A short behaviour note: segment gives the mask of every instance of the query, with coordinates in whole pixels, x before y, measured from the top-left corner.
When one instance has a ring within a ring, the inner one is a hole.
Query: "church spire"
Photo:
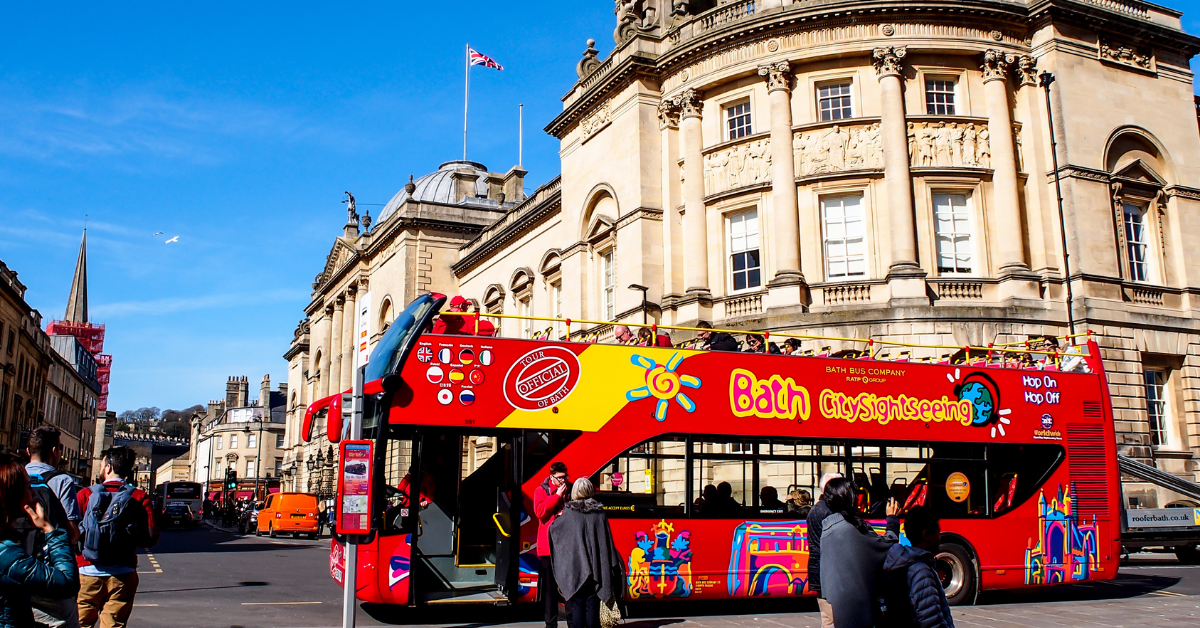
[[[88,323],[87,283],[86,232],[86,228],[83,234],[70,294],[64,320],[68,322],[81,323]]]

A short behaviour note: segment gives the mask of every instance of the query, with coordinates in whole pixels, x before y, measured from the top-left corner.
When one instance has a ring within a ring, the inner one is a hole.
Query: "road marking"
[[[1148,595],[1170,597],[1188,597],[1187,595],[1175,592],[1169,591],[1155,591],[1148,594]]]
[[[1175,569],[1200,569],[1198,566],[1176,565],[1163,565],[1161,566],[1123,566],[1119,568],[1120,571],[1139,570]]]
[[[145,604],[147,603],[135,603],[136,608],[137,607],[157,607],[160,605],[156,603]]]
[[[151,564],[154,568],[154,573],[163,573],[161,566],[153,554],[147,553],[146,555]]]
[[[242,603],[243,606],[252,605],[309,605],[322,604],[322,601],[302,601],[300,602],[269,602],[247,603]]]

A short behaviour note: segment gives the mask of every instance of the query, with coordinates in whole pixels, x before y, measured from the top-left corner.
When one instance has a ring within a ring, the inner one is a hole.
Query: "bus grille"
[[[1098,419],[1103,418],[1102,404],[1097,401],[1082,401],[1083,416],[1086,418],[1091,418]]]
[[[1110,506],[1106,487],[1110,477],[1107,466],[1104,429],[1102,425],[1069,425],[1067,429],[1069,456],[1069,470],[1074,491],[1074,510],[1079,516],[1108,515],[1110,511]]]

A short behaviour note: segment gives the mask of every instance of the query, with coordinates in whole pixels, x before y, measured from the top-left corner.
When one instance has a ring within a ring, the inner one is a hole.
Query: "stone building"
[[[312,299],[284,357],[289,362],[288,433],[284,463],[289,483],[297,490],[308,490],[310,473],[324,470],[310,471],[306,462],[321,453],[324,460],[331,451],[322,419],[314,429],[314,442],[304,443],[299,436],[306,407],[314,401],[351,388],[358,351],[369,348],[407,303],[418,295],[431,290],[446,292],[458,288],[451,267],[458,259],[460,247],[486,227],[502,219],[525,198],[523,183],[526,172],[516,165],[504,174],[489,172],[484,165],[470,161],[453,161],[442,164],[437,171],[410,181],[391,198],[372,225],[371,216],[358,216],[351,195],[346,223],[341,236],[336,238],[323,268],[312,284]]]
[[[722,327],[956,346],[1011,342],[1069,333],[1068,286],[1077,331],[1092,330],[1105,353],[1121,452],[1192,480],[1200,479],[1200,331],[1194,306],[1200,296],[1200,261],[1185,248],[1200,238],[1200,143],[1189,61],[1200,49],[1200,40],[1182,31],[1180,12],[1135,0],[1083,0],[877,3],[770,0],[619,0],[613,50],[604,59],[590,41],[558,115],[545,130],[560,140],[561,175],[512,206],[509,199],[473,213],[464,205],[462,227],[436,241],[437,254],[425,254],[427,230],[384,241],[409,220],[386,211],[373,235],[358,236],[354,217],[334,246],[288,355],[293,395],[289,424],[297,426],[306,404],[350,381],[335,363],[354,347],[337,315],[369,281],[372,305],[368,338],[378,337],[393,310],[424,289],[463,294],[489,311],[599,321],[598,325],[550,325],[550,335],[610,334],[615,322],[642,322],[644,286],[651,320],[684,327],[705,320]],[[505,336],[543,332],[518,319],[504,319]],[[1165,499],[1148,488],[1126,487],[1147,506]],[[814,341],[839,351],[863,344]],[[1048,94],[1039,83],[1043,71],[1054,77]],[[404,256],[379,254],[406,245]]]
[[[49,338],[41,328],[41,314],[25,301],[26,286],[19,281],[17,273],[0,262],[0,453],[16,453],[25,447],[30,432],[42,422],[47,383],[54,353]]]
[[[269,376],[264,376],[260,386],[259,398],[252,402],[249,397],[249,383],[245,376],[228,378],[225,399],[209,402],[205,414],[196,413],[192,421],[189,467],[191,480],[207,485],[206,493],[219,491],[227,469],[233,469],[237,476],[239,498],[249,498],[257,489],[259,499],[268,492],[279,488],[283,469],[283,454],[285,450],[285,401],[288,389],[287,384],[281,384],[278,390],[272,391]]]
[[[85,482],[90,481],[90,465],[93,449],[93,434],[85,430],[85,424],[90,418],[94,423],[101,386],[96,377],[97,364],[92,355],[74,336],[53,335],[49,337],[54,351],[51,358],[45,404],[44,421],[59,428],[64,452],[64,470]]]

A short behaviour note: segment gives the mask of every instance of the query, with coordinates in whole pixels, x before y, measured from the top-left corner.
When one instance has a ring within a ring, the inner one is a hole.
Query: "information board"
[[[343,441],[340,445],[339,472],[338,476],[340,501],[337,512],[336,529],[339,534],[369,534],[371,529],[370,514],[372,491],[373,442],[363,441]]]

